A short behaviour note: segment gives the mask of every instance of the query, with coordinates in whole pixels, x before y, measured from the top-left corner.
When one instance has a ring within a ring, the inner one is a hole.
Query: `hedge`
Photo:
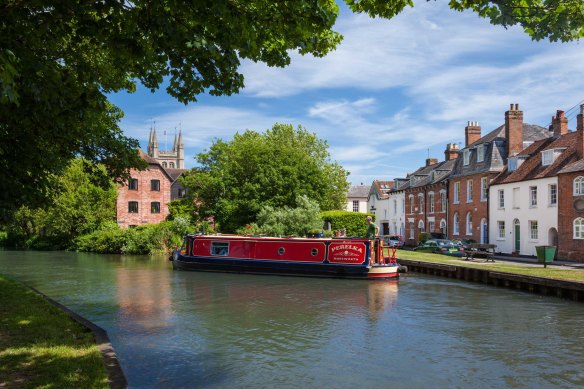
[[[343,211],[326,211],[321,213],[321,217],[326,227],[330,222],[330,229],[334,231],[346,228],[346,235],[350,237],[354,236],[357,237],[365,237],[367,226],[366,216],[371,216],[375,222],[375,216],[374,214]]]

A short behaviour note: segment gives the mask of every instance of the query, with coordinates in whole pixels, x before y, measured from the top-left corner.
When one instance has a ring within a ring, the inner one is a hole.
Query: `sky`
[[[464,128],[469,120],[480,122],[483,136],[504,123],[504,114],[511,104],[517,104],[524,113],[524,122],[547,127],[557,110],[566,110],[570,129],[575,128],[575,116],[584,98],[584,77],[578,76],[584,57],[582,42],[565,43],[535,42],[517,26],[509,29],[493,25],[471,12],[460,13],[449,9],[445,2],[417,1],[414,7],[389,20],[354,14],[343,5],[334,28],[345,38],[335,51],[323,58],[293,54],[291,64],[285,68],[271,68],[261,63],[243,61],[240,70],[245,78],[245,88],[237,95],[220,97],[200,95],[197,102],[186,106],[168,95],[164,89],[152,93],[141,85],[134,94],[121,93],[110,95],[110,100],[126,113],[120,125],[125,135],[138,139],[142,148],[146,150],[151,124],[155,123],[160,149],[171,149],[175,131],[182,127],[186,168],[196,167],[195,155],[209,148],[215,139],[231,140],[234,134],[248,129],[263,132],[276,123],[301,125],[328,143],[331,160],[339,163],[350,173],[348,180],[354,185],[370,185],[373,180],[389,180],[406,175],[424,164],[427,157],[443,160],[446,143],[457,143],[464,148]]]

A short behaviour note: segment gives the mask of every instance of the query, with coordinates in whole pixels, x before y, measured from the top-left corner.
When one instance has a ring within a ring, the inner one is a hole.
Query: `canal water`
[[[26,252],[0,251],[0,272],[34,287],[107,330],[131,388],[381,388],[571,388],[584,386],[584,304],[472,283],[416,274],[405,274],[397,281],[362,281],[173,271],[166,258],[138,256],[132,257],[56,252]]]

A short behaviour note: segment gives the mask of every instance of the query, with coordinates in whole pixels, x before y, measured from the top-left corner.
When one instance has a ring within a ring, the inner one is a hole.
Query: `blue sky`
[[[230,140],[234,133],[249,130],[264,131],[277,122],[303,126],[328,142],[330,155],[350,172],[349,179],[353,184],[370,184],[373,179],[387,180],[403,176],[423,165],[428,156],[443,160],[446,143],[459,143],[464,147],[464,127],[468,121],[479,121],[483,135],[504,123],[504,113],[511,103],[518,103],[527,123],[548,126],[552,115],[559,109],[567,111],[570,129],[575,128],[576,109],[568,110],[584,100],[584,78],[579,76],[584,54],[580,43],[533,42],[520,28],[505,29],[491,24],[470,12],[461,13],[450,10],[443,2],[419,2],[390,21],[353,14],[343,5],[334,29],[345,36],[336,51],[323,58],[293,54],[291,65],[285,68],[270,68],[261,63],[243,62],[241,68],[247,86],[238,95],[226,97],[199,96],[198,102],[185,106],[166,94],[165,89],[152,93],[141,86],[135,94],[122,93],[110,96],[110,100],[125,112],[121,127],[126,135],[137,138],[145,150],[151,123],[155,120],[160,147],[171,146],[176,127],[182,126],[187,168],[196,166],[195,155],[209,147],[215,138]],[[167,144],[163,133],[166,129],[168,136]]]

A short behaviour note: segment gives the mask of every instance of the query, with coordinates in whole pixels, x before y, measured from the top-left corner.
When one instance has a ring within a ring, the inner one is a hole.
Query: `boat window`
[[[316,256],[318,253],[318,249],[314,248],[311,250],[311,255],[314,256]]]
[[[229,247],[229,243],[227,242],[212,242],[211,245],[211,255],[227,256],[228,255]]]
[[[285,251],[284,247],[280,247],[278,250],[278,254],[281,255],[282,255],[286,252]]]

